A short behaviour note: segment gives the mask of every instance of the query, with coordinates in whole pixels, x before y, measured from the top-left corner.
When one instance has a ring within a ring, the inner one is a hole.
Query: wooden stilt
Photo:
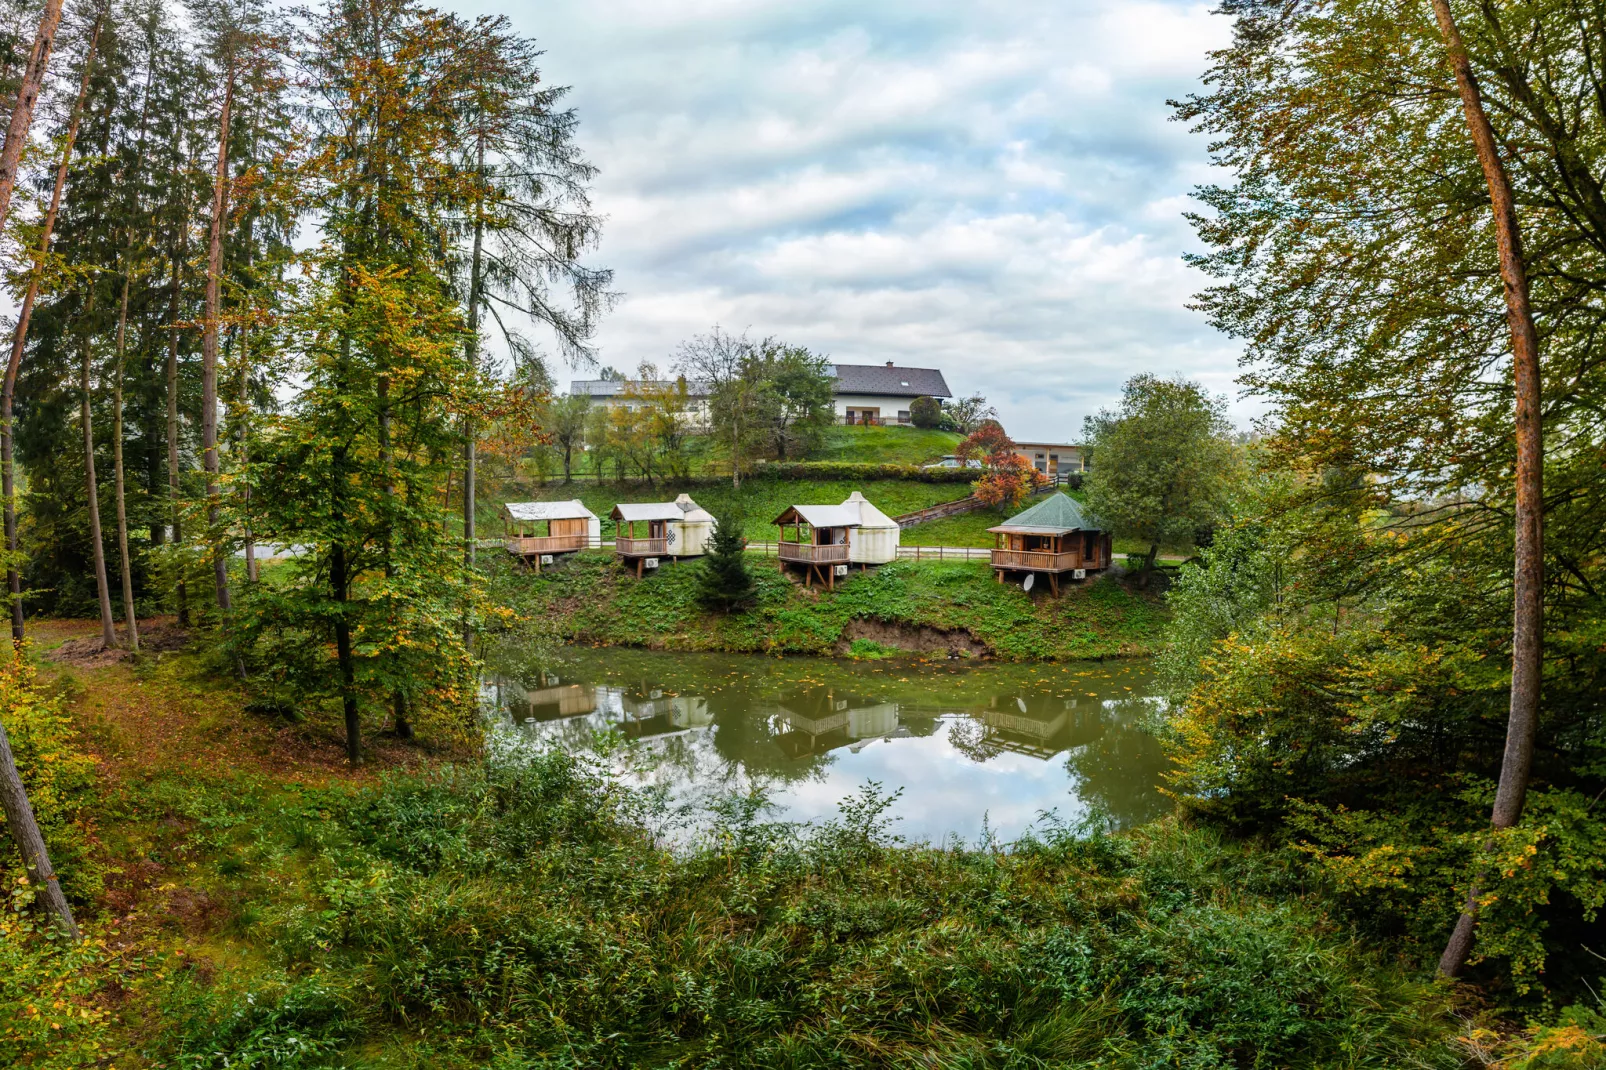
[[[1057,598],[1059,596],[1058,577],[1058,573],[1049,573],[1052,591],[1053,595]]]
[[[639,580],[642,576],[643,571],[644,559],[637,557],[637,577]]]

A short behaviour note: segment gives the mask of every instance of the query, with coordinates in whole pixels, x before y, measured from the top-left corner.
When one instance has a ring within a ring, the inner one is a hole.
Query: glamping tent
[[[600,520],[578,500],[550,502],[505,503],[502,511],[505,531],[505,545],[508,551],[526,560],[533,560],[537,568],[554,560],[554,555],[573,552],[600,544]]]
[[[841,506],[857,511],[860,524],[849,532],[849,562],[863,565],[888,563],[896,560],[901,536],[900,526],[871,503],[855,490]]]
[[[1053,590],[1057,595],[1059,576],[1069,572],[1074,580],[1083,578],[1086,572],[1107,568],[1111,558],[1111,537],[1098,519],[1088,515],[1078,503],[1061,492],[1056,492],[1001,525],[988,529],[998,537],[997,547],[991,551],[991,562],[1000,583],[1008,572],[1024,572],[1029,575],[1046,574]]]
[[[801,570],[808,585],[817,577],[832,589],[838,565],[845,571],[850,560],[850,531],[861,524],[858,509],[840,505],[795,505],[789,507],[773,521],[780,529],[777,549],[782,571],[791,566]]]
[[[615,543],[616,554],[626,563],[635,562],[638,576],[657,559],[663,557],[679,558],[703,555],[715,524],[713,516],[702,510],[687,494],[682,494],[672,503],[623,503],[616,505],[611,514],[618,527]]]

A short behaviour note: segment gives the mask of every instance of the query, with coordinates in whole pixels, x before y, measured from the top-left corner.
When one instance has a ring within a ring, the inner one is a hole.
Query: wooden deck
[[[617,537],[615,541],[615,552],[621,557],[643,557],[668,556],[668,537],[649,537],[639,538]]]
[[[1060,552],[1024,551],[995,549],[991,551],[991,565],[996,569],[1057,573],[1090,567],[1083,563],[1082,555],[1075,552]]]
[[[850,548],[848,544],[832,544],[822,545],[782,541],[778,545],[778,555],[781,561],[809,565],[847,564],[849,560]]]
[[[554,553],[571,552],[586,549],[589,541],[588,536],[583,534],[573,535],[543,536],[511,536],[505,539],[504,544],[509,553],[525,557]]]

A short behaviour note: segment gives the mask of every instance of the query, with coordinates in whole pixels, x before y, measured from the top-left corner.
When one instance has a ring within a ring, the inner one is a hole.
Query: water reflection
[[[973,843],[986,827],[1006,839],[1022,833],[1045,810],[1074,821],[1096,807],[1119,828],[1140,824],[1165,812],[1169,804],[1157,789],[1165,759],[1143,724],[1150,711],[1149,667],[1143,663],[1087,663],[1045,666],[952,663],[866,663],[614,650],[567,650],[534,666],[521,664],[516,652],[504,652],[488,690],[506,729],[577,752],[594,749],[603,733],[636,742],[615,758],[620,775],[663,789],[677,802],[696,809],[714,795],[760,786],[769,792],[784,820],[821,820],[835,815],[835,803],[870,779],[904,792],[893,811],[905,836],[939,841],[954,835]]]

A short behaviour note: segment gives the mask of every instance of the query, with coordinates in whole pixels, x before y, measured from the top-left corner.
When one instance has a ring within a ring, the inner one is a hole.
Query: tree
[[[46,0],[39,26],[11,113],[4,141],[0,148],[0,232],[5,229],[22,155],[27,144],[35,105],[43,85],[63,8],[63,0]]]
[[[986,400],[980,393],[944,404],[945,411],[953,422],[955,430],[968,436],[980,428],[985,421],[997,421],[997,414],[994,408],[987,404]]]
[[[728,613],[750,603],[756,595],[756,584],[746,564],[742,514],[734,510],[725,510],[716,517],[716,526],[702,564],[699,582],[699,596],[704,605]]]
[[[760,417],[769,454],[780,461],[804,455],[819,444],[825,429],[835,420],[834,383],[827,360],[803,347],[787,345],[771,337],[757,344],[746,361],[743,374],[758,397]]]
[[[1127,381],[1120,408],[1087,418],[1083,436],[1099,463],[1084,483],[1089,507],[1115,535],[1150,544],[1142,572],[1146,583],[1161,545],[1188,546],[1197,530],[1217,522],[1240,462],[1225,413],[1225,400],[1210,395],[1194,382],[1140,375]]]
[[[974,495],[986,505],[1018,508],[1037,490],[1049,483],[1046,475],[1036,470],[1018,451],[1014,443],[996,420],[986,420],[956,448],[956,456],[963,464],[975,460],[982,462],[983,474],[973,485]]]
[[[548,410],[548,426],[554,446],[562,453],[564,482],[572,482],[572,459],[574,451],[584,447],[590,421],[591,399],[589,394],[569,394],[552,403]]]
[[[923,429],[935,429],[942,425],[944,415],[941,407],[936,398],[928,397],[918,397],[912,402],[910,408],[910,416],[911,422],[915,427]]]
[[[676,349],[675,366],[688,380],[698,382],[707,393],[712,433],[729,455],[733,488],[740,488],[743,464],[759,443],[763,430],[761,424],[767,401],[761,380],[751,373],[757,348],[745,335],[733,335],[716,325],[708,335],[696,335]],[[604,369],[605,379],[612,369]]]

